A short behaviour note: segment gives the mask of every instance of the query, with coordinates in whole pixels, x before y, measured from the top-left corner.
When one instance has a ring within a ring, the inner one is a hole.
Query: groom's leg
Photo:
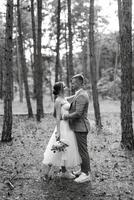
[[[75,133],[78,145],[78,149],[82,160],[81,169],[81,171],[87,174],[88,174],[89,171],[91,171],[90,166],[90,160],[88,152],[87,143],[87,133],[79,132],[77,132]]]

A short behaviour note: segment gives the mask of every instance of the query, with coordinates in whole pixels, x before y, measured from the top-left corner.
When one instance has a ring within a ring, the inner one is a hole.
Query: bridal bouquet
[[[56,141],[56,142],[53,146],[52,144],[51,152],[52,150],[55,154],[57,150],[57,152],[65,151],[68,146],[69,146],[66,141],[62,140],[58,140],[60,141]]]

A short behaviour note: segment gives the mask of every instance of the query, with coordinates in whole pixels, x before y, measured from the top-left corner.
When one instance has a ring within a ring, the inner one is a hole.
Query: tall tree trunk
[[[12,132],[12,71],[13,61],[12,54],[13,42],[12,38],[13,32],[13,0],[7,0],[7,4],[6,19],[6,28],[5,35],[6,33],[5,44],[5,87],[4,104],[4,115],[3,126],[1,142],[8,142],[12,140],[12,136],[11,138]]]
[[[98,81],[100,77],[100,72],[99,74],[100,69],[99,65],[100,67],[100,62],[101,48],[102,48],[101,45],[101,43],[96,50],[96,77],[97,81]]]
[[[66,78],[67,86],[69,89],[69,96],[70,94],[70,89],[69,76],[69,69],[68,56],[68,43],[67,30],[67,24],[66,19],[67,21],[67,17],[65,14],[65,20],[66,18],[65,23],[65,42],[66,56],[66,70],[67,74],[66,72]]]
[[[37,5],[38,21],[38,26],[37,43],[37,65],[38,67],[37,72],[36,76],[37,74],[37,83],[36,92],[37,96],[36,94],[37,104],[37,121],[40,121],[43,116],[44,116],[43,105],[43,75],[42,62],[41,45],[41,40],[42,34],[41,30],[42,26],[42,0],[37,0]]]
[[[20,102],[23,102],[23,84],[22,69],[21,62],[19,48],[17,47],[19,47],[18,43],[18,39],[16,37],[16,41],[17,55],[17,62],[18,74],[19,88],[19,94]]]
[[[67,16],[68,16],[65,11],[65,48],[66,52],[65,56],[66,54],[66,81],[68,89],[69,89],[68,94],[69,96],[70,94],[70,90],[69,75],[69,67],[68,63],[69,65],[68,60],[68,29],[67,20],[68,22]],[[65,3],[65,10],[67,9],[67,0]]]
[[[16,59],[17,73],[17,77],[19,88],[19,99],[22,104],[23,100],[23,84],[22,69],[20,56],[19,47],[18,36],[18,32],[17,17],[17,7],[15,7],[15,18],[14,22],[15,20],[16,32],[15,38],[16,40]]]
[[[85,78],[88,78],[87,67],[87,46],[85,42],[82,47],[82,61],[83,69],[83,73]]]
[[[117,41],[117,45],[115,55],[115,59],[114,72],[114,85],[113,90],[114,98],[116,99],[117,94],[116,93],[116,84],[117,76],[118,68],[118,64],[119,50],[119,45]]]
[[[132,0],[118,0],[119,12],[119,21],[120,29],[119,27],[120,33],[120,45],[121,65],[121,72],[122,70],[121,77],[121,123],[122,135],[121,144],[126,148],[130,150],[134,149],[134,137],[133,133],[132,116]]]
[[[69,60],[68,58],[69,64],[68,62],[69,70],[69,82],[70,82],[73,75],[74,75],[73,62],[73,53],[71,52],[73,52],[72,37],[72,20],[71,5],[71,0],[67,0],[68,4],[68,23],[69,37]]]
[[[115,55],[115,60],[114,73],[114,83],[116,80],[118,67],[118,63],[119,51],[119,45],[117,41],[117,45]]]
[[[97,84],[96,75],[96,61],[95,56],[94,39],[94,0],[90,0],[90,15],[89,24],[90,30],[89,34],[90,44],[90,62],[91,78],[92,87],[93,99],[94,109],[95,113],[96,125],[98,128],[102,128],[100,112],[100,110],[98,96]]]
[[[19,90],[19,94],[20,102],[23,102],[23,84],[22,69],[21,62],[19,49],[18,38],[18,31],[17,20],[16,23],[16,55],[17,53],[16,61],[18,72],[18,76]],[[17,9],[16,11],[16,17],[17,15]]]
[[[4,98],[3,97],[3,61],[2,60],[3,58],[1,56],[0,61],[0,99]]]
[[[33,68],[33,83],[34,81],[33,92],[35,98],[36,96],[36,76],[37,68],[36,70],[37,66],[36,62],[37,54],[37,44],[36,33],[35,22],[34,7],[34,0],[31,0],[31,13],[32,27],[33,42],[33,48],[34,52],[33,53],[34,57]]]
[[[49,82],[50,94],[52,102],[53,100],[53,96],[52,83],[52,76],[51,63],[50,62],[52,61],[48,61],[49,71]]]
[[[28,115],[29,119],[31,117],[33,117],[33,113],[31,104],[29,90],[27,76],[27,72],[26,63],[24,51],[23,44],[22,34],[21,21],[20,5],[20,0],[17,0],[17,8],[18,24],[18,31],[19,35],[18,39],[19,49],[20,56],[22,69],[23,77],[24,84],[25,90],[25,94],[27,105],[28,111]]]
[[[88,26],[87,35],[87,71],[88,71],[87,75],[88,73],[87,77],[88,77],[90,82],[91,82],[90,79],[91,79],[90,76],[91,78],[90,69],[90,54],[89,41],[89,30],[88,32],[89,28]]]
[[[56,52],[56,57],[55,72],[55,81],[56,83],[59,79],[60,71],[60,58],[59,54],[60,46],[60,18],[61,8],[61,4],[60,0],[58,0],[57,13],[57,37]]]

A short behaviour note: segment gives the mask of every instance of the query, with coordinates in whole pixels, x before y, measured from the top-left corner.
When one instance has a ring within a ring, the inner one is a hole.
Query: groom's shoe
[[[88,175],[83,172],[82,172],[79,177],[74,180],[76,183],[82,183],[86,182],[91,181],[91,174],[89,173]]]

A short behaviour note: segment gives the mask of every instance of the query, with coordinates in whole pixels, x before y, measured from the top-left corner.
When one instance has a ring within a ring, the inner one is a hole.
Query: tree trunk
[[[88,73],[87,77],[89,78],[89,82],[91,82],[90,79],[91,79],[90,66],[90,54],[89,41],[89,32],[87,29],[87,73],[88,71],[87,75]],[[89,29],[89,28],[88,27],[88,29]]]
[[[99,72],[100,70],[100,66],[99,68],[100,64],[100,60],[101,50],[101,44],[100,44],[97,49],[96,52],[96,76],[97,82],[100,78],[100,74]]]
[[[23,77],[24,84],[25,90],[25,94],[27,105],[28,111],[28,115],[29,119],[31,117],[33,117],[33,113],[31,104],[29,90],[27,76],[27,70],[25,57],[23,45],[22,33],[21,22],[20,4],[20,0],[17,0],[17,7],[18,23],[18,29],[19,35],[18,40],[19,50],[21,62]]]
[[[38,26],[37,43],[37,65],[38,67],[37,72],[36,76],[37,74],[37,85],[36,92],[37,96],[36,94],[37,104],[37,121],[40,121],[43,116],[44,118],[43,103],[43,75],[42,62],[41,45],[41,40],[42,34],[41,30],[42,24],[42,0],[37,0],[37,5],[38,21]]]
[[[115,59],[114,72],[114,82],[113,93],[115,100],[116,98],[117,95],[116,94],[116,84],[117,76],[118,68],[118,64],[119,50],[119,45],[117,41],[117,45],[115,55]]]
[[[119,15],[120,35],[120,45],[121,65],[121,113],[121,123],[122,135],[121,144],[126,148],[130,150],[134,149],[134,137],[133,133],[132,116],[132,25],[131,27],[132,19],[132,0],[121,0],[123,1],[118,0],[119,11]]]
[[[53,95],[52,82],[52,74],[51,63],[50,62],[52,61],[48,61],[49,71],[49,82],[50,94],[52,102],[53,100]]]
[[[17,59],[16,57],[17,61],[18,75],[19,90],[19,96],[21,104],[23,101],[23,84],[22,69],[21,62],[19,48],[18,41],[17,32],[18,34],[17,27],[17,23],[16,25],[16,49]]]
[[[60,0],[58,0],[57,13],[57,38],[56,53],[56,57],[55,72],[55,81],[56,83],[59,79],[60,71],[61,66],[60,68],[60,59],[59,55],[60,43],[60,18],[61,8],[61,4]]]
[[[3,61],[2,60],[3,58],[1,56],[0,60],[1,58],[0,63],[0,99],[4,98],[3,97]]]
[[[12,140],[12,136],[11,138],[12,132],[12,77],[13,71],[12,73],[13,60],[12,56],[13,40],[13,0],[7,0],[7,4],[6,19],[6,28],[5,35],[6,33],[5,44],[5,86],[4,103],[4,115],[3,126],[1,142],[8,142]]]
[[[96,75],[96,61],[95,56],[94,39],[94,0],[90,0],[90,17],[89,24],[90,30],[89,34],[90,44],[90,63],[91,79],[92,87],[93,99],[94,109],[95,113],[96,125],[99,129],[102,128],[100,112],[100,110],[98,96],[97,84]]]
[[[18,44],[17,45],[17,61],[18,73],[19,87],[19,94],[20,102],[23,102],[23,83],[22,70],[21,62],[19,50],[18,48]],[[18,40],[17,42],[18,43]]]
[[[66,62],[66,77],[67,87],[69,88],[69,92],[68,90],[70,96],[70,89],[69,76],[69,69],[68,56],[68,47],[67,34],[67,25],[65,21],[65,43],[66,55],[65,53],[66,58],[65,56]]]
[[[118,67],[118,63],[119,51],[119,44],[117,42],[117,45],[115,55],[115,60],[114,73],[114,83],[116,80]]]
[[[71,6],[71,0],[67,0],[68,4],[68,23],[69,37],[69,59],[68,60],[69,64],[68,62],[69,70],[69,84],[71,80],[71,79],[74,74],[73,63],[73,53],[71,52],[73,52],[72,37],[72,21]]]
[[[36,98],[36,76],[37,68],[36,70],[37,66],[36,62],[37,54],[37,44],[36,35],[35,22],[34,7],[34,0],[31,0],[31,13],[32,27],[33,42],[33,48],[34,52],[33,53],[34,57],[33,66],[33,80],[34,84],[33,89],[34,98]]]
[[[83,73],[85,78],[88,78],[87,65],[87,46],[85,42],[82,47],[82,61],[83,69]]]

